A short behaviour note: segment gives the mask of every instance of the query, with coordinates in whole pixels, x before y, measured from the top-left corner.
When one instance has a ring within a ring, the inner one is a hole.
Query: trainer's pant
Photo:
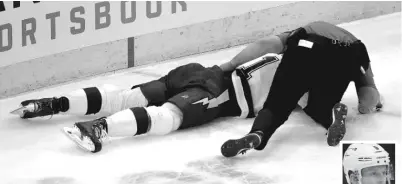
[[[360,67],[357,63],[354,51],[359,50],[364,46],[362,43],[352,46],[359,49],[352,49],[349,47],[329,47],[315,43],[312,48],[309,48],[297,45],[298,41],[293,44],[288,44],[288,47],[283,56],[282,61],[279,66],[274,77],[270,92],[264,105],[263,114],[264,118],[259,118],[260,114],[257,117],[250,132],[262,131],[264,134],[261,144],[255,149],[260,150],[264,149],[269,139],[280,126],[286,121],[299,100],[305,92],[309,91],[309,95],[313,96],[305,110],[313,119],[325,127],[329,127],[332,121],[331,112],[334,105],[340,101],[350,82],[354,78]]]

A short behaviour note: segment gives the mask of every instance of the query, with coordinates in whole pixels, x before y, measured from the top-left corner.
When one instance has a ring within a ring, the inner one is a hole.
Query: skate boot
[[[231,140],[226,141],[222,146],[221,148],[221,152],[223,156],[228,157],[233,157],[238,155],[239,154],[245,154],[246,152],[247,151],[256,147],[261,143],[261,137],[259,134],[255,133],[251,133],[239,139]]]
[[[72,128],[68,127],[64,127],[63,130],[64,133],[81,148],[87,151],[93,152],[94,153],[99,152],[102,148],[102,143],[106,141],[104,140],[109,140],[107,125],[105,118],[103,118],[105,117],[94,120],[85,122],[76,122]]]
[[[14,114],[18,114],[22,119],[25,119],[39,117],[57,114],[61,111],[65,112],[69,109],[68,99],[65,97],[58,98],[54,97],[52,98],[48,98],[36,99],[28,100],[21,102],[20,107],[10,113]]]
[[[335,146],[339,144],[339,143],[343,138],[346,132],[346,127],[345,123],[347,112],[347,106],[341,103],[336,103],[338,104],[335,104],[332,110],[332,123],[330,127],[328,128],[327,137],[327,142],[329,146]]]

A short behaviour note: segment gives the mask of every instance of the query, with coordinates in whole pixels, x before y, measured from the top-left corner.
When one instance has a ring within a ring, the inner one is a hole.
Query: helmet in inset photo
[[[344,154],[343,163],[343,168],[346,179],[349,184],[351,184],[350,177],[350,173],[354,173],[357,177],[359,184],[361,184],[362,174],[362,169],[374,166],[386,165],[388,170],[390,171],[390,159],[389,154],[384,148],[377,144],[356,143],[349,146]],[[390,184],[390,177],[388,176],[387,179],[388,184]],[[390,175],[390,172],[386,173]]]

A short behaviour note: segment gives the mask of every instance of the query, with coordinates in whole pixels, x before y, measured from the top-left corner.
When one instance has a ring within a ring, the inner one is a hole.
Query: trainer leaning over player
[[[365,114],[381,109],[380,95],[375,85],[370,65],[370,60],[365,45],[347,30],[325,22],[317,21],[308,24],[297,29],[259,40],[244,49],[229,62],[222,65],[223,71],[229,71],[240,64],[267,53],[283,53],[283,58],[277,69],[267,98],[263,107],[259,112],[249,133],[239,139],[228,140],[221,147],[222,154],[227,157],[232,157],[251,149],[263,150],[276,130],[286,121],[299,100],[305,93],[309,92],[308,104],[303,109],[312,119],[328,129],[327,140],[328,145],[335,146],[342,140],[346,131],[345,122],[348,107],[340,102],[350,82],[354,80],[359,100],[359,112]]]

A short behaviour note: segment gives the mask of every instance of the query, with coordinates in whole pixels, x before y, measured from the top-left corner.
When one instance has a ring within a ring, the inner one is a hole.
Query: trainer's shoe
[[[341,103],[336,103],[338,104],[335,104],[332,110],[332,123],[330,127],[328,128],[327,137],[327,142],[329,146],[335,146],[339,144],[339,143],[343,138],[346,132],[346,127],[345,123],[347,114],[347,106]]]
[[[239,154],[245,154],[247,150],[253,149],[258,146],[261,142],[261,137],[259,134],[255,133],[251,133],[239,139],[231,140],[226,141],[222,146],[221,148],[221,152],[223,156],[228,157],[233,157]]]
[[[64,127],[63,130],[66,135],[72,140],[81,148],[87,151],[93,152],[94,153],[99,152],[102,148],[102,144],[105,140],[109,140],[108,132],[107,123],[104,117],[98,119],[90,121],[84,122],[76,122],[72,128],[68,127]]]
[[[66,111],[68,108],[68,99],[65,97],[58,98],[54,97],[52,98],[48,98],[36,99],[28,100],[21,102],[20,107],[20,108],[16,110],[20,117],[24,119],[39,117],[57,114],[61,111]]]

